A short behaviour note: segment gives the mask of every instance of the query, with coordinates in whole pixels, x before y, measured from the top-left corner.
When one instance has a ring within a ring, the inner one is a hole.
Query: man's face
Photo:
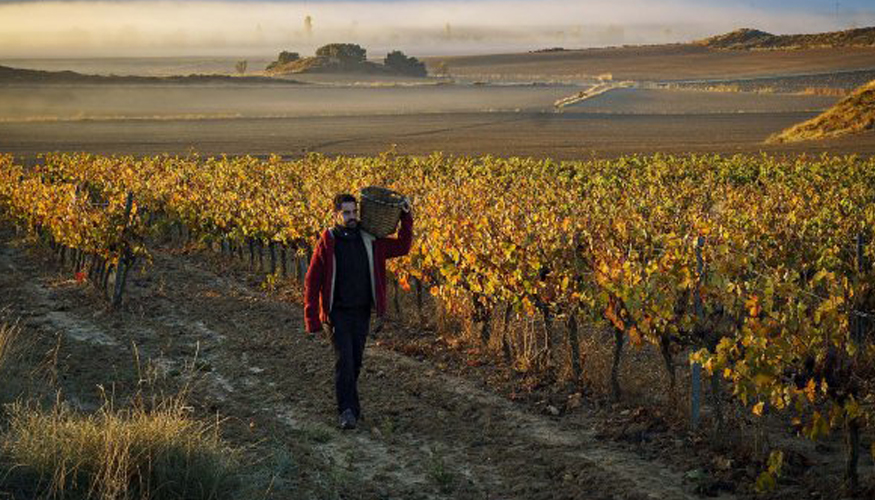
[[[337,222],[338,224],[348,228],[353,228],[357,227],[358,221],[358,213],[357,204],[354,202],[345,202],[341,204],[341,210],[337,211]]]

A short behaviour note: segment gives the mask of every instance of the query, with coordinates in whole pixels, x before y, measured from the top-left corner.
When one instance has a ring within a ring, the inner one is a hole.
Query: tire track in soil
[[[225,276],[201,256],[155,250],[153,266],[143,274],[133,272],[123,312],[112,314],[95,314],[96,305],[85,303],[64,311],[53,310],[52,295],[41,285],[22,285],[36,280],[5,280],[4,286],[18,286],[21,299],[37,307],[29,321],[63,330],[71,339],[92,344],[92,349],[125,349],[134,340],[142,356],[170,377],[179,372],[197,355],[204,372],[195,396],[202,405],[235,422],[248,422],[277,440],[300,439],[301,435],[319,428],[327,437],[313,446],[328,470],[340,467],[348,476],[345,484],[356,485],[342,498],[370,498],[603,499],[696,498],[684,484],[682,475],[663,463],[645,460],[628,451],[596,439],[593,432],[520,409],[512,403],[465,380],[439,372],[429,364],[369,344],[360,384],[366,421],[353,432],[336,432],[333,393],[333,354],[329,342],[304,334],[301,305],[282,302],[232,276]],[[0,252],[0,269],[17,269],[19,273],[39,272],[18,249],[7,248]]]
[[[403,138],[411,138],[435,135],[462,130],[468,130],[492,127],[496,125],[503,125],[526,120],[529,117],[520,117],[514,116],[510,118],[493,119],[486,121],[467,125],[435,128],[421,131],[404,133],[399,131],[390,137],[396,140]],[[315,144],[308,148],[312,150],[320,150],[328,147],[365,141],[391,138],[388,136],[368,135],[334,140]],[[545,110],[544,113],[549,112]]]

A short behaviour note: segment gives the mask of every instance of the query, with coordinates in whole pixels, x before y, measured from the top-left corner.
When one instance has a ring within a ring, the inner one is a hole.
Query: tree
[[[384,60],[384,65],[402,74],[413,76],[426,76],[427,72],[424,64],[414,57],[408,57],[402,52],[397,50],[387,54]]]
[[[277,62],[282,65],[282,64],[286,64],[300,59],[299,53],[295,52],[282,51],[279,55]]]
[[[357,44],[341,43],[332,43],[318,48],[316,52],[317,56],[334,58],[338,59],[341,64],[354,64],[366,62],[366,50]]]
[[[241,60],[236,63],[235,68],[237,73],[241,75],[245,74],[246,70],[247,70],[248,62],[247,60]]]
[[[268,71],[283,65],[296,61],[300,59],[299,53],[296,52],[282,51],[279,55],[277,60],[269,64],[266,68]]]

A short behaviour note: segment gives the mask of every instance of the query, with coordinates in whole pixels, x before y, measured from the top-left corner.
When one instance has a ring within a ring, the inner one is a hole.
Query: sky
[[[471,0],[345,0],[269,0],[130,0],[20,1],[0,0],[0,58],[172,56],[268,56],[288,49],[308,56],[320,45],[333,42],[359,43],[373,54],[398,49],[414,56],[525,51],[551,47],[577,48],[629,44],[685,42],[747,26],[775,33],[809,33],[875,25],[875,0],[816,1],[812,0],[665,0]]]

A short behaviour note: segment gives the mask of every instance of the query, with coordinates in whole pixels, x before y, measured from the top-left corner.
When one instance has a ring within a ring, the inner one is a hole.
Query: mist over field
[[[326,2],[190,1],[186,2],[144,1],[0,2],[0,58],[219,55],[272,55],[283,49],[308,54],[322,44],[340,41],[363,44],[375,58],[394,48],[416,55],[430,55],[522,51],[558,46],[572,48],[613,45],[688,41],[741,27],[754,27],[776,33],[812,32],[842,29],[875,23],[875,11],[864,2],[845,2],[837,8],[833,2],[802,2],[789,9],[774,1],[725,3],[678,0],[658,4],[642,0],[544,1],[398,1]]]

